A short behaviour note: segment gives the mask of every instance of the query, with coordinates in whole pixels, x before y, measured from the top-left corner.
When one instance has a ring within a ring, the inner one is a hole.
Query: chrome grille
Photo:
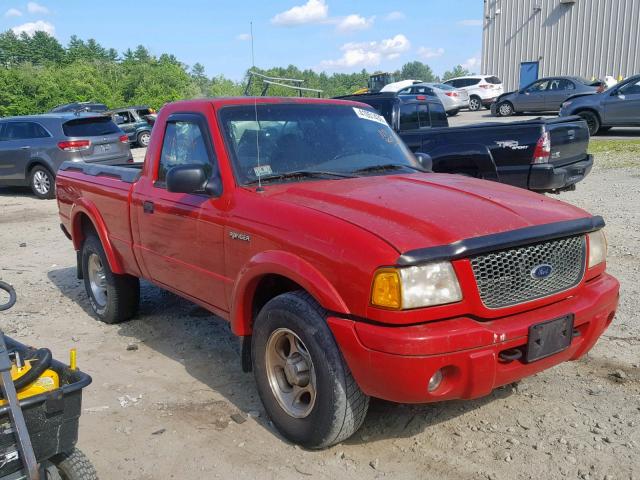
[[[495,309],[509,306],[549,296],[577,285],[584,275],[586,248],[585,236],[576,236],[477,256],[470,259],[473,271],[482,301],[487,308]],[[552,269],[551,274],[544,278],[536,278],[533,270],[543,265],[549,265]]]

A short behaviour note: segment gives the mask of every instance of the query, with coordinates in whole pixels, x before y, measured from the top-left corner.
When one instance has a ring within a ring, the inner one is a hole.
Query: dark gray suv
[[[6,118],[0,119],[0,186],[30,186],[36,196],[40,198],[55,198],[55,175],[60,165],[65,161],[82,161],[91,163],[116,164],[132,162],[128,136],[115,124],[110,116],[81,113],[51,113],[49,114]]]

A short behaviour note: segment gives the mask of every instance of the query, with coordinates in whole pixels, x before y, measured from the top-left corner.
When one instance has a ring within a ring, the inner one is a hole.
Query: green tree
[[[451,71],[446,71],[443,75],[442,80],[445,81],[449,79],[463,76],[467,76],[472,74],[472,72],[464,68],[460,65],[456,65]]]
[[[438,80],[438,79],[429,66],[419,61],[413,61],[403,65],[398,75],[396,76],[397,80],[409,80],[407,79],[420,80],[426,82],[433,82]]]

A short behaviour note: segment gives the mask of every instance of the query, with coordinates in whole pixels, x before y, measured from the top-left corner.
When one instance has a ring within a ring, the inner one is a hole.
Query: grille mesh
[[[470,259],[473,271],[479,290],[480,296],[485,306],[492,309],[505,307],[548,296],[568,289],[578,284],[583,277],[585,264],[586,244],[584,236],[576,236],[533,245],[477,256]],[[552,272],[547,278],[535,278],[532,273],[535,268],[545,264],[552,266]]]

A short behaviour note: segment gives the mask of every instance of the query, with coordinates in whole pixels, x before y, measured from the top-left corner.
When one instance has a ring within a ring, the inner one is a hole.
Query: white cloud
[[[304,5],[296,6],[289,9],[274,16],[271,21],[274,25],[283,26],[290,26],[314,23],[319,23],[327,19],[328,15],[328,6],[325,2],[325,0],[309,0]]]
[[[322,61],[318,67],[321,70],[344,70],[358,67],[370,67],[379,65],[382,60],[389,60],[397,58],[403,53],[409,50],[410,46],[410,42],[405,35],[399,34],[391,38],[380,41],[364,42],[352,42],[344,44],[341,48],[342,55],[339,59]]]
[[[473,72],[477,71],[480,67],[481,63],[481,58],[477,55],[475,56],[470,58],[465,61],[462,65],[462,67]]]
[[[27,5],[27,11],[32,14],[48,14],[49,12],[48,8],[42,5],[35,2],[29,2]]]
[[[357,14],[352,14],[337,20],[336,28],[338,32],[344,33],[348,33],[369,28],[374,24],[375,17],[365,18]]]
[[[393,11],[389,13],[383,18],[387,21],[397,21],[402,20],[406,18],[406,16],[403,12],[399,11]]]
[[[55,35],[55,29],[54,25],[45,21],[40,20],[33,22],[28,22],[21,25],[16,26],[11,29],[16,35],[20,35],[21,33],[25,33],[30,36],[34,35],[36,31],[43,31],[51,35]]]
[[[251,39],[251,35],[248,33],[243,33],[236,36],[236,39],[242,41],[247,41]]]
[[[420,57],[424,59],[428,59],[440,57],[446,52],[443,48],[433,48],[421,46],[417,52]]]
[[[4,17],[8,17],[6,18],[13,17],[19,17],[23,15],[21,11],[15,8],[10,8],[4,13]]]
[[[484,22],[480,19],[466,19],[464,20],[458,21],[457,24],[461,26],[473,27],[482,26]]]

